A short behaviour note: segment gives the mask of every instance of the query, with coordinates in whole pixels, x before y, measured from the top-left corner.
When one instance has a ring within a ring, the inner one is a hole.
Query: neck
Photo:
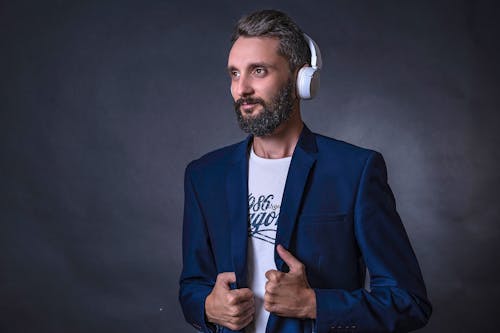
[[[304,125],[301,118],[300,109],[296,108],[289,119],[280,125],[271,135],[259,137],[254,137],[253,142],[253,148],[256,155],[263,158],[274,159],[292,156],[301,132]]]

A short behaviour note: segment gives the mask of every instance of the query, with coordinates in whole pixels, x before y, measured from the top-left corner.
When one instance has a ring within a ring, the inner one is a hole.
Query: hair
[[[302,31],[294,21],[284,13],[276,10],[263,10],[252,13],[241,18],[237,23],[234,29],[231,39],[231,46],[240,37],[265,37],[278,38],[280,43],[278,53],[283,56],[288,60],[290,68],[292,72],[306,64],[310,64],[311,52],[307,42]]]

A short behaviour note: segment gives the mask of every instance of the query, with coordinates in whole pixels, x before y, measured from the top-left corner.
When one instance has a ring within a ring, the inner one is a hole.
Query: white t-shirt
[[[291,157],[276,159],[261,158],[255,154],[252,146],[249,162],[248,190],[249,216],[249,235],[247,264],[248,268],[248,283],[255,296],[256,312],[253,323],[246,328],[247,333],[255,333],[265,332],[267,321],[270,314],[263,308],[263,302],[266,281],[265,274],[269,269],[276,269],[274,258],[274,251],[278,219],[286,180],[291,160]]]

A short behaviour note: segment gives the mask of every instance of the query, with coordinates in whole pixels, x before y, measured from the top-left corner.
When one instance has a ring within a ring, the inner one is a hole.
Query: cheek
[[[277,90],[269,90],[265,92],[264,91],[261,95],[261,98],[269,105],[276,99],[278,92]]]
[[[229,89],[230,89],[230,93],[234,101],[235,100],[237,99],[237,98],[234,92],[233,93],[234,89],[234,85],[235,84],[231,83]]]
[[[258,87],[255,87],[255,95],[259,97],[268,102],[273,99],[273,98],[277,92],[276,86],[271,84],[267,85],[263,85]]]
[[[238,82],[236,81],[231,81],[229,88],[229,90],[230,94],[233,99],[233,101],[237,101],[241,97],[239,93],[240,92],[240,88]]]
[[[271,80],[262,85],[258,88],[256,88],[256,93],[258,92],[263,99],[267,101],[270,101],[277,97],[277,96],[282,88],[287,84],[286,80],[275,78],[277,79]]]

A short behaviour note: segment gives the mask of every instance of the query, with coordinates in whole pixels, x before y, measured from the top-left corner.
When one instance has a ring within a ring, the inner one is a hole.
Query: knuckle
[[[216,278],[216,282],[221,282],[219,281],[223,280],[226,275],[226,273],[219,273]]]
[[[246,312],[247,312],[247,308],[246,305],[240,305],[239,307],[238,305],[237,311],[237,315],[240,316],[245,316]]]
[[[245,326],[246,322],[241,318],[235,318],[232,322],[233,327],[235,327],[231,329],[234,330],[239,330]]]
[[[271,272],[269,275],[269,281],[276,282],[280,281],[279,280],[279,276],[278,272]]]
[[[232,304],[236,301],[236,297],[231,293],[228,293],[226,296],[226,301],[228,304]]]
[[[231,307],[229,310],[229,315],[233,317],[237,317],[240,313],[240,309],[239,311],[238,307]]]
[[[243,292],[242,290],[241,296],[244,300],[249,299],[253,298],[253,293],[249,290],[244,290]]]
[[[271,312],[273,311],[273,307],[271,303],[267,302],[264,302],[264,308],[266,311]]]

